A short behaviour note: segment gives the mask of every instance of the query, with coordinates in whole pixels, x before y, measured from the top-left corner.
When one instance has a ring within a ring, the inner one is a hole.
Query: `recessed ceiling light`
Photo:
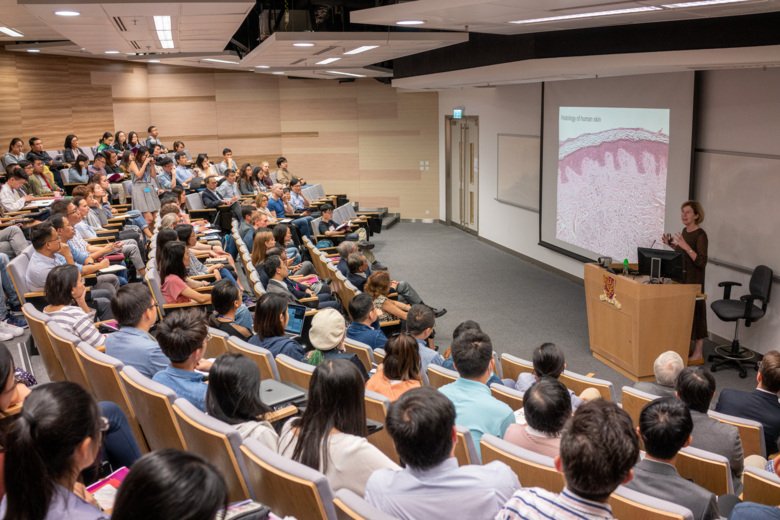
[[[270,67],[271,66],[263,65],[258,65],[254,67],[256,68],[265,69],[269,69]]]
[[[65,17],[75,17],[80,15],[80,13],[76,11],[68,10],[61,10],[59,11],[55,11],[55,15]]]
[[[27,49],[27,52],[30,53],[40,53],[40,50],[38,49]]]
[[[165,16],[153,16],[156,31],[158,38],[163,49],[173,49],[174,45],[172,33],[172,25],[170,16],[165,15]]]
[[[2,26],[4,27],[0,27],[0,33],[3,33],[11,37],[19,38],[25,36],[20,32],[10,28],[6,27]]]
[[[368,51],[374,49],[378,47],[377,45],[364,45],[366,46],[361,46],[346,52],[343,53],[346,55],[353,55]]]
[[[326,65],[332,63],[341,59],[342,58],[336,57],[332,57],[323,60],[316,63],[318,65]]]
[[[313,47],[314,45],[314,43],[308,42],[297,42],[293,44],[293,46],[298,47]]]
[[[275,72],[272,72],[273,75],[283,75],[286,73],[284,72],[279,71]]]
[[[107,50],[109,51],[105,51],[104,54],[111,55],[120,54],[120,52],[115,50]]]
[[[352,73],[336,71],[325,71],[330,74],[331,74],[347,76],[352,77],[363,78],[367,76],[363,75]]]
[[[151,59],[146,62],[150,63],[160,63],[160,60],[158,59]]]
[[[233,65],[238,65],[239,63],[231,61],[219,59],[211,58],[206,58],[201,60],[205,62],[217,63]]]
[[[749,0],[699,0],[701,1],[681,2],[683,3],[665,4],[661,7],[672,9],[679,8],[684,8],[701,7],[705,6],[714,5],[734,3],[739,3],[744,2]]]
[[[655,11],[664,10],[660,7],[652,6],[644,6],[646,7],[641,7],[591,12],[557,16],[531,19],[510,21],[509,23],[516,24],[531,24],[567,20],[589,18],[627,14],[651,11]]]
[[[402,20],[396,22],[396,25],[406,26],[419,25],[426,23],[422,20]]]

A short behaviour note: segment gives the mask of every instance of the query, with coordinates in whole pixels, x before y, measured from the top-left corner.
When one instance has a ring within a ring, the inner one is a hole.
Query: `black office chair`
[[[722,345],[715,348],[715,352],[708,357],[708,361],[714,361],[711,367],[712,372],[723,366],[739,369],[739,376],[744,379],[747,375],[745,364],[757,369],[756,353],[740,347],[739,338],[739,326],[740,320],[744,320],[746,328],[764,316],[769,302],[773,278],[773,270],[766,266],[760,265],[753,270],[749,285],[749,294],[743,295],[737,300],[731,298],[731,290],[733,286],[741,286],[742,284],[730,281],[719,282],[719,287],[724,287],[724,298],[711,303],[711,308],[721,321],[736,321],[734,338],[730,345]],[[757,300],[761,302],[761,308],[753,303]]]

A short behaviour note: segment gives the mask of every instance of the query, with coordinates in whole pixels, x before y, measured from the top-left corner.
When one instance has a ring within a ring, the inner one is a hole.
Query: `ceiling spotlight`
[[[40,53],[40,49],[27,49],[27,52],[30,53]]]
[[[326,65],[332,63],[341,59],[342,58],[336,57],[332,57],[323,60],[316,63],[318,65]]]
[[[378,47],[377,45],[364,45],[366,46],[361,46],[346,52],[343,53],[346,55],[353,55],[368,51],[374,49]]]
[[[294,43],[293,46],[298,47],[313,47],[314,45],[314,43],[308,42],[296,42],[298,43]]]
[[[2,26],[0,26],[0,33],[6,34],[8,36],[18,38],[25,36],[20,32],[10,28]]]
[[[76,11],[68,10],[58,10],[60,11],[55,11],[55,15],[65,17],[75,17],[80,15],[80,13]]]
[[[425,23],[425,21],[421,20],[402,20],[396,22],[396,25],[407,26],[420,25]]]
[[[256,68],[263,69],[269,69],[270,67],[271,66],[263,65],[258,65],[254,67]]]
[[[104,54],[111,55],[120,54],[120,52],[116,50],[107,50],[109,51],[105,51]]]

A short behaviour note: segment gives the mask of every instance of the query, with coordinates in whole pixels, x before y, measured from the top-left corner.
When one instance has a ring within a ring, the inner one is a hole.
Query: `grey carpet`
[[[621,386],[633,384],[630,380],[595,359],[590,353],[584,291],[582,284],[546,270],[499,249],[470,234],[445,225],[403,222],[370,238],[376,245],[374,252],[378,260],[387,265],[392,279],[409,281],[418,291],[427,304],[436,307],[447,307],[448,313],[436,322],[436,342],[442,351],[450,345],[453,328],[466,319],[476,320],[490,337],[496,351],[509,353],[530,360],[534,348],[545,342],[554,342],[564,350],[569,370],[582,374],[595,371],[595,376],[612,381],[619,396]],[[749,390],[755,386],[755,371],[749,372],[747,379],[740,379],[734,369],[715,373],[719,388],[728,387]],[[705,348],[705,356],[713,346],[708,343]]]

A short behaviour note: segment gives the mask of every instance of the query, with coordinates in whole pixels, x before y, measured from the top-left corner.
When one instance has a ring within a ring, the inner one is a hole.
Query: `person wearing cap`
[[[365,382],[368,380],[368,374],[363,364],[355,354],[346,352],[344,345],[346,334],[346,325],[343,316],[333,308],[319,310],[312,320],[309,336],[309,341],[314,350],[309,353],[306,359],[308,363],[316,366],[326,360],[339,359],[345,359],[351,361],[359,370]]]

